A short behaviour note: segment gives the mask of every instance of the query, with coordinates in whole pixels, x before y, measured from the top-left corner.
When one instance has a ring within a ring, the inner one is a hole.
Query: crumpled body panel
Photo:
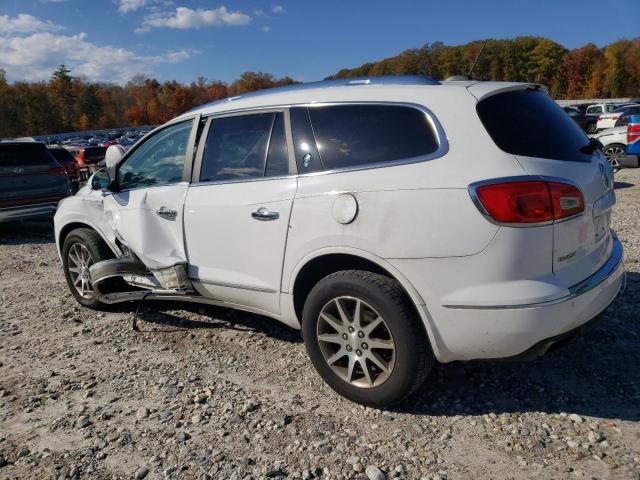
[[[184,245],[183,224],[182,226],[184,198],[188,187],[184,184],[177,184],[115,193],[104,198],[104,205],[105,215],[116,236],[121,239],[138,258],[150,269],[155,270],[186,262],[187,258]],[[161,209],[175,211],[174,218],[168,218],[157,213]]]

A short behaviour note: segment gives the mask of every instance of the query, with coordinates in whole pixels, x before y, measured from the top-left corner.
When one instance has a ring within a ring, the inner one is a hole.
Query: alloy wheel
[[[372,388],[382,384],[390,377],[395,365],[395,344],[390,329],[381,315],[372,307],[361,299],[343,296],[334,298],[326,304],[320,312],[317,324],[317,338],[323,357],[333,372],[343,380],[359,388]]]
[[[89,268],[93,263],[91,255],[88,249],[84,244],[78,243],[74,243],[70,248],[68,254],[68,269],[70,277],[74,287],[81,297],[89,299],[93,296],[94,292],[90,281]]]
[[[620,168],[620,160],[626,153],[624,149],[620,146],[615,145],[605,149],[603,153],[613,168],[616,169]]]

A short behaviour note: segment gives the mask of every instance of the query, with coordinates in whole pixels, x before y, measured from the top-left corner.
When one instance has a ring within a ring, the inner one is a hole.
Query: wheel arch
[[[65,239],[73,230],[81,228],[89,229],[95,231],[99,235],[102,240],[109,248],[113,253],[117,257],[121,256],[121,252],[112,243],[107,240],[101,231],[92,225],[87,222],[77,221],[73,221],[64,225],[60,230],[58,234],[57,241],[59,253],[61,255]]]
[[[299,325],[301,325],[302,311],[306,297],[316,283],[328,275],[337,271],[353,269],[370,271],[384,275],[397,281],[410,301],[417,315],[421,320],[434,353],[438,357],[439,350],[424,299],[407,278],[393,266],[384,260],[368,252],[351,248],[341,248],[339,249],[321,249],[306,256],[298,262],[292,273],[288,288],[291,298],[293,312]]]

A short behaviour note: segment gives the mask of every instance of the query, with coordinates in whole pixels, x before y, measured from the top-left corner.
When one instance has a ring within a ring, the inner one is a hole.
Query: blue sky
[[[162,81],[172,79],[187,83],[200,76],[230,82],[247,70],[269,72],[278,77],[287,75],[303,81],[319,80],[343,68],[381,59],[428,42],[442,41],[447,44],[460,44],[483,38],[506,38],[522,35],[546,36],[571,49],[592,42],[600,47],[618,39],[640,36],[640,0],[539,0],[528,2],[514,0],[362,1],[249,0],[244,1],[190,0],[0,0],[0,67],[5,69],[10,80],[47,80],[57,64],[64,63],[77,75],[83,75],[90,79],[124,83],[137,73],[152,75]]]

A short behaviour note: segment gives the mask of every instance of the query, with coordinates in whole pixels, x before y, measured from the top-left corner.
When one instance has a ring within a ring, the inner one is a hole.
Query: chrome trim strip
[[[512,176],[495,178],[474,182],[468,186],[468,191],[473,202],[476,207],[485,218],[491,223],[498,226],[521,228],[551,225],[555,223],[561,223],[583,215],[584,211],[574,215],[557,220],[552,220],[543,222],[525,223],[505,223],[494,220],[482,204],[477,193],[477,189],[482,186],[491,185],[502,183],[507,183],[531,181],[536,181],[557,182],[569,184],[577,188],[582,196],[584,203],[584,195],[579,185],[575,182],[569,179],[558,177],[538,175],[524,175],[520,176]]]
[[[207,280],[196,278],[189,278],[192,282],[196,282],[207,285],[229,288],[241,289],[246,290],[259,292],[266,293],[278,293],[278,291],[273,289],[266,288],[247,285]]]
[[[443,305],[443,307],[451,309],[466,309],[489,310],[518,309],[535,308],[549,306],[565,302],[571,300],[592,290],[597,287],[609,278],[619,268],[623,261],[623,248],[622,244],[617,238],[613,238],[613,250],[607,262],[596,272],[586,279],[568,288],[569,294],[554,300],[544,302],[515,305],[497,305],[493,306],[471,305]]]

